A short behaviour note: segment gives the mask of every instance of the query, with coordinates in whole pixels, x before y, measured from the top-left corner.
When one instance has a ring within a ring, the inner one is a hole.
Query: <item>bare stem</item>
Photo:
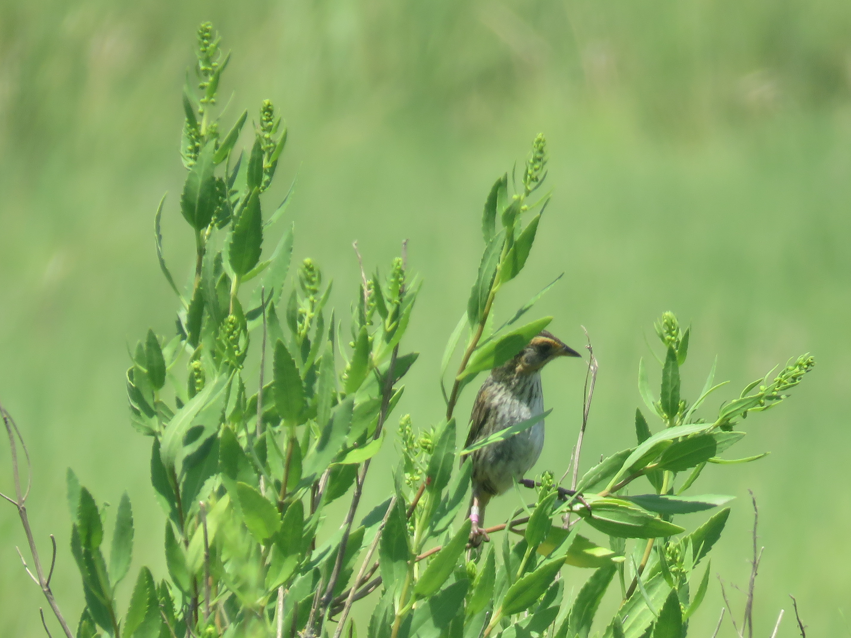
[[[0,495],[16,507],[28,542],[35,572],[35,578],[67,638],[73,638],[73,634],[62,614],[54,597],[50,584],[55,562],[55,539],[51,536],[54,552],[48,577],[44,577],[40,559],[28,518],[26,504],[31,483],[31,467],[28,451],[22,436],[14,420],[0,403],[0,410],[9,440],[15,491],[14,499],[5,494]],[[21,488],[20,474],[18,462],[16,438],[20,443],[26,459],[28,473],[27,488],[23,492]],[[44,625],[44,617],[42,612],[42,621]]]
[[[311,612],[311,617],[314,618],[317,605],[321,608],[320,625],[317,629],[317,635],[321,634],[321,626],[332,602],[334,589],[339,579],[350,533],[362,493],[366,475],[370,466],[371,459],[367,459],[362,465],[357,477],[353,497],[345,520],[343,532],[333,570],[327,584],[324,595],[314,603],[314,607]],[[373,441],[377,439],[380,435],[387,416],[394,380],[394,374],[399,347],[397,343],[392,352],[382,393],[382,401]],[[312,627],[308,626],[308,632],[313,631]]]
[[[747,600],[744,613],[743,626],[743,631],[747,626],[749,638],[753,637],[753,625],[752,616],[754,593],[755,582],[763,549],[757,549],[758,508],[753,492],[749,490],[751,496],[754,512],[754,524],[752,533],[753,553],[752,567],[749,582]]]
[[[802,622],[798,611],[796,598],[790,594],[789,596],[792,600],[796,619],[802,638],[806,638],[805,627]]]
[[[726,608],[722,607],[720,616],[718,622],[711,638],[716,638],[720,629],[725,614]]]
[[[199,508],[203,531],[204,549],[204,567],[205,571],[204,582],[205,597],[204,604],[204,618],[205,624],[208,622],[210,614],[210,564],[209,545],[206,506],[205,502],[199,502]]]
[[[776,638],[778,630],[784,615],[785,611],[785,610],[781,609],[775,626],[770,638]]]
[[[595,387],[598,369],[598,363],[593,352],[593,347],[588,333],[584,326],[582,326],[586,336],[587,343],[586,347],[589,353],[589,362],[586,374],[585,383],[583,393],[583,411],[582,424],[579,432],[574,455],[572,462],[573,468],[573,474],[571,482],[571,489],[575,491],[578,480],[579,461],[585,432],[589,416]]]

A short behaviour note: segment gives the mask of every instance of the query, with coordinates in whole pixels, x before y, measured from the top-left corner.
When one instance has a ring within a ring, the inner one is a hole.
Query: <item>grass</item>
[[[71,6],[21,4],[0,6],[0,193],[0,393],[26,435],[35,468],[30,517],[44,548],[51,532],[61,546],[54,584],[64,611],[75,620],[83,604],[71,559],[63,474],[70,465],[99,497],[115,504],[128,489],[136,517],[136,566],[161,556],[163,519],[148,486],[148,444],[129,428],[123,383],[128,348],[150,325],[165,333],[173,321],[174,298],[159,275],[152,243],[153,209],[167,189],[166,252],[174,271],[188,273],[191,240],[175,207],[183,175],[176,150],[180,125],[179,93],[195,25],[213,18],[235,55],[222,94],[235,90],[231,116],[269,96],[285,113],[292,135],[280,172],[299,177],[289,218],[296,223],[296,256],[312,256],[335,281],[335,305],[343,312],[359,278],[350,244],[356,238],[368,263],[385,265],[407,236],[411,265],[426,278],[408,342],[421,353],[402,406],[422,428],[438,420],[442,405],[435,380],[443,345],[463,309],[480,250],[479,213],[491,181],[525,151],[539,129],[549,136],[554,197],[526,273],[505,292],[502,317],[564,270],[566,277],[537,310],[556,317],[551,329],[574,348],[584,343],[580,323],[589,329],[601,368],[584,455],[585,463],[631,441],[637,371],[654,318],[669,308],[694,327],[686,390],[697,392],[717,353],[719,376],[740,387],[796,353],[812,351],[820,365],[783,409],[749,419],[742,455],[772,450],[769,459],[702,477],[705,491],[739,496],[712,571],[745,586],[751,519],[747,487],[758,496],[764,552],[754,624],[767,635],[792,592],[813,635],[842,635],[851,579],[841,566],[851,562],[845,531],[851,524],[846,457],[851,441],[843,407],[849,384],[851,297],[848,203],[851,199],[851,113],[847,75],[851,10],[839,2],[645,4],[440,2],[421,10],[391,2],[308,5],[145,3],[121,8],[89,0]],[[11,506],[0,510],[0,634],[39,635],[39,593],[20,568],[14,546],[24,542]],[[547,372],[548,445],[537,469],[561,471],[578,427],[582,369],[567,362]],[[722,598],[714,580],[707,601],[691,625],[696,635],[711,634]],[[488,513],[495,519],[508,514],[514,498],[506,495]],[[378,473],[364,509],[384,493]],[[778,636],[796,635],[789,611]],[[466,415],[473,396],[466,394],[457,412]]]

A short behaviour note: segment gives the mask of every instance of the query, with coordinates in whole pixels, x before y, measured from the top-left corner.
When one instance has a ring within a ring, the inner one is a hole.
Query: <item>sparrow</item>
[[[478,391],[472,411],[465,448],[499,431],[543,413],[544,405],[540,372],[543,367],[554,359],[565,356],[576,357],[582,356],[546,330],[542,331],[519,353],[502,366],[493,369]],[[536,463],[543,448],[545,429],[543,419],[529,428],[509,438],[482,448],[463,458],[462,465],[469,457],[472,464],[472,497],[468,516],[472,521],[471,544],[476,546],[489,539],[484,531],[485,508],[492,497],[504,493]]]

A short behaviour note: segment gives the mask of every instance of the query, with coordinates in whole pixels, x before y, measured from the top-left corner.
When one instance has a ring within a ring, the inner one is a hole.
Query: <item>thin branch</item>
[[[56,560],[57,550],[56,541],[54,535],[50,533],[50,537],[52,544],[52,553],[51,564],[46,582],[49,585],[51,581],[55,566]]]
[[[778,630],[784,615],[785,611],[785,610],[781,609],[775,626],[770,638],[776,638]]]
[[[725,614],[726,608],[722,607],[720,616],[714,632],[713,633],[711,638],[716,638],[720,629]]]
[[[732,608],[727,597],[726,592],[723,581],[719,575],[718,577],[722,592],[722,597],[725,603],[726,607],[729,612],[731,622],[737,635],[741,638],[743,638],[743,634],[739,630],[736,624]]]
[[[368,281],[364,269],[362,257],[359,251],[358,242],[354,240],[352,246],[356,254],[359,265],[360,272],[362,280],[362,285],[364,301],[364,308],[368,307],[369,297]]]
[[[39,610],[40,616],[42,623],[44,629],[48,637],[48,638],[52,638],[52,635],[47,626],[45,617],[44,615],[43,608],[40,607]]]
[[[208,622],[210,614],[210,562],[206,508],[205,504],[202,500],[199,504],[199,508],[203,531],[204,549],[204,571],[205,569],[204,582],[205,597],[204,606],[204,620],[205,624]]]
[[[171,634],[172,638],[177,638],[176,634],[171,624],[162,607],[160,606],[159,610],[165,624],[169,630]]]
[[[350,533],[362,493],[366,476],[372,459],[367,459],[363,464],[356,480],[355,489],[347,516],[345,520],[343,533],[332,572],[323,595],[315,601],[311,611],[311,620],[315,620],[315,613],[317,605],[322,606],[321,624],[326,616],[333,599],[333,592],[342,571],[342,566]],[[377,439],[380,435],[388,413],[393,388],[395,368],[399,348],[398,344],[393,348],[382,395],[382,401],[373,441]],[[308,635],[315,630],[309,621],[307,629]],[[320,586],[317,591],[322,591]],[[318,633],[321,633],[321,625]]]
[[[394,495],[391,499],[389,506],[363,561],[353,585],[350,590],[344,606],[342,610],[342,616],[338,621],[338,625],[333,638],[341,638],[344,625],[352,606],[356,599],[357,591],[361,584],[369,576],[365,576],[368,566],[376,550],[384,527],[396,503],[396,496]]]
[[[261,433],[263,406],[263,399],[264,377],[267,336],[267,311],[265,297],[265,287],[261,287],[261,307],[263,311],[261,351],[260,369],[259,376],[259,387],[257,397],[257,418],[255,430],[257,436],[259,437]]]
[[[598,363],[593,352],[593,347],[587,330],[583,325],[582,328],[585,333],[587,342],[586,347],[589,353],[589,362],[586,374],[585,383],[583,391],[583,411],[582,424],[579,433],[572,462],[573,468],[573,474],[571,482],[571,490],[575,490],[578,481],[579,461],[585,432],[591,407],[596,381],[598,369]]]
[[[73,634],[59,608],[50,586],[50,580],[55,562],[55,539],[54,542],[54,556],[51,566],[49,578],[45,578],[43,572],[39,555],[29,522],[26,506],[26,501],[29,495],[32,477],[30,458],[23,438],[14,420],[0,403],[0,411],[9,441],[12,471],[14,479],[15,491],[15,500],[4,494],[4,498],[16,506],[29,546],[36,575],[34,579],[41,589],[53,612],[60,624],[67,638],[73,638]],[[20,443],[26,459],[28,475],[26,492],[21,490],[20,472],[18,462],[16,437]],[[25,570],[33,576],[29,569],[24,561]]]
[[[427,477],[425,481],[422,482],[409,507],[406,514],[407,519],[410,519],[414,512],[427,486],[430,481],[431,480]]]
[[[404,239],[402,242],[401,253],[403,263],[403,267],[407,272],[408,260],[407,247],[408,243],[408,239]]]
[[[796,619],[802,638],[806,638],[805,627],[802,622],[798,611],[796,598],[790,594],[789,596],[792,600]]]
[[[743,619],[743,632],[747,626],[749,638],[753,637],[753,625],[752,616],[755,584],[763,548],[758,550],[757,545],[758,509],[754,494],[749,490],[751,496],[754,512],[754,522],[752,534],[753,550],[753,554],[752,567],[749,581],[747,599]]]
[[[15,549],[18,554],[27,573],[36,584],[40,584],[38,580],[34,574],[30,570],[23,555],[18,547],[16,545]]]
[[[278,589],[278,595],[276,609],[276,638],[283,638],[284,618],[284,589],[282,585]]]

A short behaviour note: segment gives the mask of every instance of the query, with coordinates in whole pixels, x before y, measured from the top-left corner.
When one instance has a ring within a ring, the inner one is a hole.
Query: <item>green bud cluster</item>
[[[388,301],[396,305],[400,304],[404,295],[405,279],[405,274],[404,263],[401,257],[394,258],[392,269],[388,281]]]
[[[815,360],[813,356],[807,354],[801,356],[793,363],[788,364],[774,380],[775,391],[781,393],[798,385],[805,375],[813,369],[815,365]]]
[[[539,480],[535,482],[541,484],[536,486],[538,497],[537,502],[540,503],[551,493],[556,489],[556,486],[553,473],[548,470],[543,472]]]
[[[198,31],[198,73],[201,79],[198,86],[206,94],[200,99],[201,106],[198,112],[203,113],[206,104],[215,104],[215,94],[207,96],[206,91],[212,78],[218,69],[220,61],[220,37],[214,33],[212,22],[205,22],[200,25]]]
[[[546,148],[546,141],[543,134],[538,134],[534,140],[531,154],[526,163],[526,167],[523,179],[524,189],[527,196],[537,188],[543,181],[546,175],[545,170],[547,161]]]
[[[232,217],[231,207],[228,199],[227,186],[224,179],[217,177],[215,180],[215,195],[216,207],[212,218],[212,222],[216,228],[221,229],[225,228],[231,221]]]
[[[189,398],[193,397],[204,388],[206,379],[204,369],[201,361],[196,359],[190,362],[189,368],[188,389]]]
[[[318,267],[314,264],[310,258],[306,258],[303,262],[299,269],[298,274],[299,283],[302,290],[310,299],[315,299],[321,287],[321,273]]]
[[[671,312],[665,312],[660,319],[656,321],[654,326],[657,334],[662,343],[667,347],[671,347],[678,351],[682,338],[682,334],[676,316]]]
[[[201,149],[203,138],[196,122],[186,119],[184,123],[183,140],[183,144],[182,153],[186,167],[191,168],[196,162]]]
[[[260,117],[260,132],[261,146],[264,154],[269,155],[274,149],[276,144],[272,136],[277,128],[274,115],[274,104],[268,99],[261,104]]]

